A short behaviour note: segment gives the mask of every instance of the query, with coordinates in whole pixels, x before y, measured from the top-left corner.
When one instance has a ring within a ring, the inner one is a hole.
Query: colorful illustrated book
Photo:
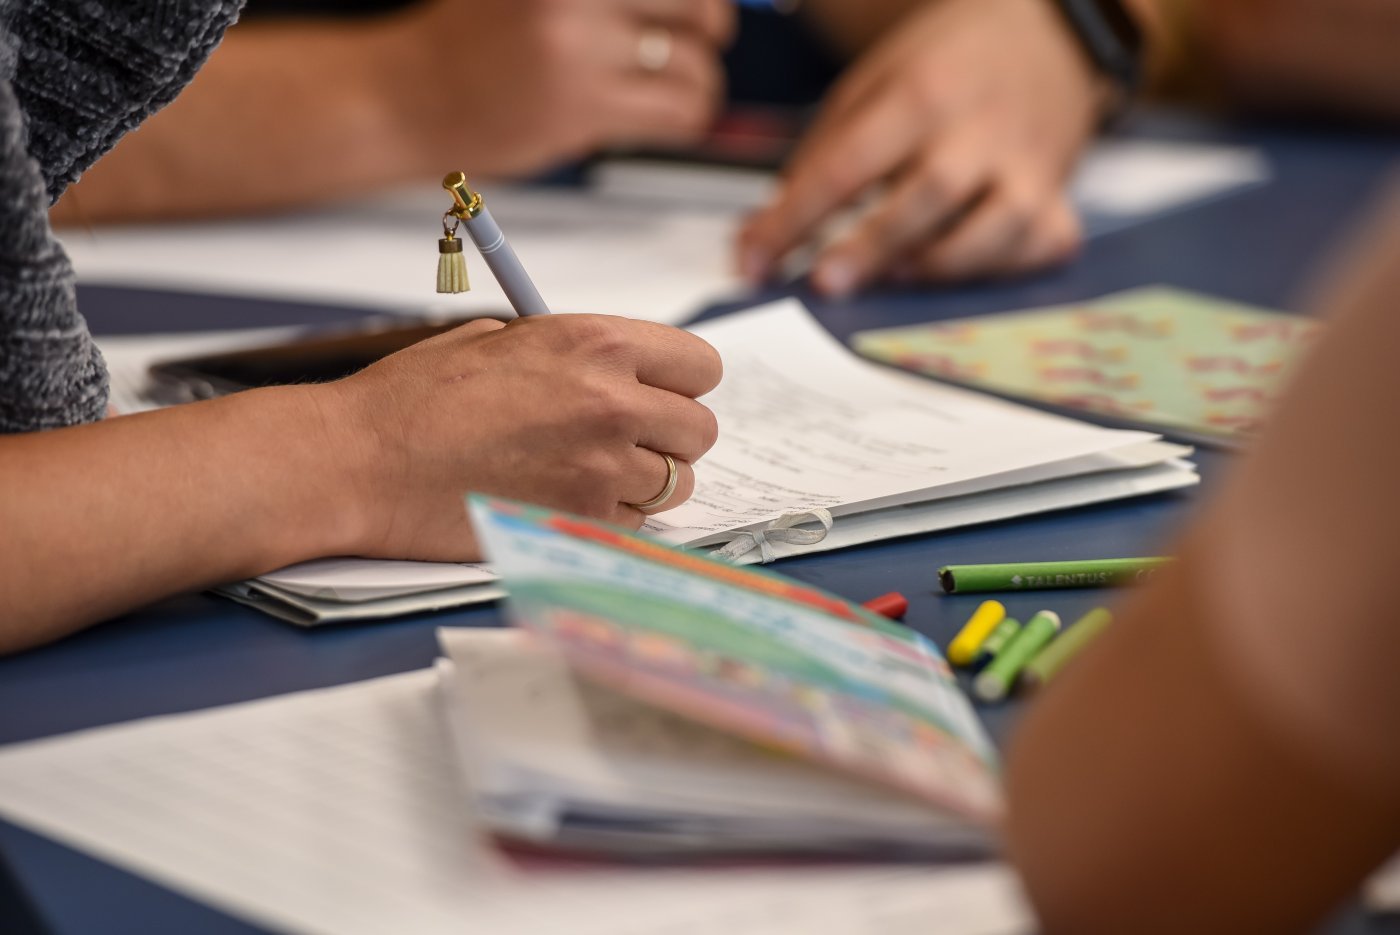
[[[1322,331],[1320,322],[1167,287],[1151,287],[1116,294],[1082,304],[862,332],[854,336],[855,350],[869,358],[947,381],[1182,434],[1189,437],[1241,442],[1259,429],[1294,368]]]
[[[775,575],[722,564],[589,521],[511,502],[472,498],[474,526],[507,588],[506,614],[521,632],[489,638],[445,630],[443,640],[461,703],[451,704],[482,819],[506,836],[582,847],[657,852],[987,852],[1000,805],[995,751],[935,644],[916,632],[826,593]]]

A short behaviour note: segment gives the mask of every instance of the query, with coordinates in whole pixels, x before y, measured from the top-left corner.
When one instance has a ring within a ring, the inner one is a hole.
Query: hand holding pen
[[[447,219],[461,222],[501,287],[512,307],[520,316],[547,315],[550,311],[479,194],[470,188],[463,172],[453,172],[444,178],[442,185],[453,197],[454,205],[444,216],[444,237],[440,242],[440,256],[438,292],[459,292],[467,290],[465,265],[461,258],[461,242],[455,236],[457,225]]]

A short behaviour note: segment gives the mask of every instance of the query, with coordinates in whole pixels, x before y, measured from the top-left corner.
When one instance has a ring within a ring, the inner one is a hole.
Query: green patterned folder
[[[1060,407],[1225,441],[1246,439],[1257,430],[1296,364],[1322,329],[1316,321],[1165,287],[1151,287],[1116,294],[1081,304],[862,332],[854,336],[854,346],[863,356],[937,378]]]

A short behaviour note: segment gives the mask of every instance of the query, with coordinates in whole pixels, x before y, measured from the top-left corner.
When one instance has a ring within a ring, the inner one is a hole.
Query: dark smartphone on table
[[[431,320],[388,320],[377,318],[354,327],[314,332],[286,343],[159,362],[151,366],[152,396],[163,404],[174,404],[214,398],[257,387],[330,382],[352,375],[388,355],[481,317],[469,319]],[[508,313],[484,316],[505,319],[515,317]]]

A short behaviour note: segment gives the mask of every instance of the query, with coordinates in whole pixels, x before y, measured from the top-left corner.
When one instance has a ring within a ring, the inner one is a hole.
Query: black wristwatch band
[[[1143,31],[1136,18],[1121,0],[1053,0],[1056,7],[1060,10],[1094,66],[1117,86],[1120,93],[1120,107],[1127,105],[1143,84],[1145,39]]]

